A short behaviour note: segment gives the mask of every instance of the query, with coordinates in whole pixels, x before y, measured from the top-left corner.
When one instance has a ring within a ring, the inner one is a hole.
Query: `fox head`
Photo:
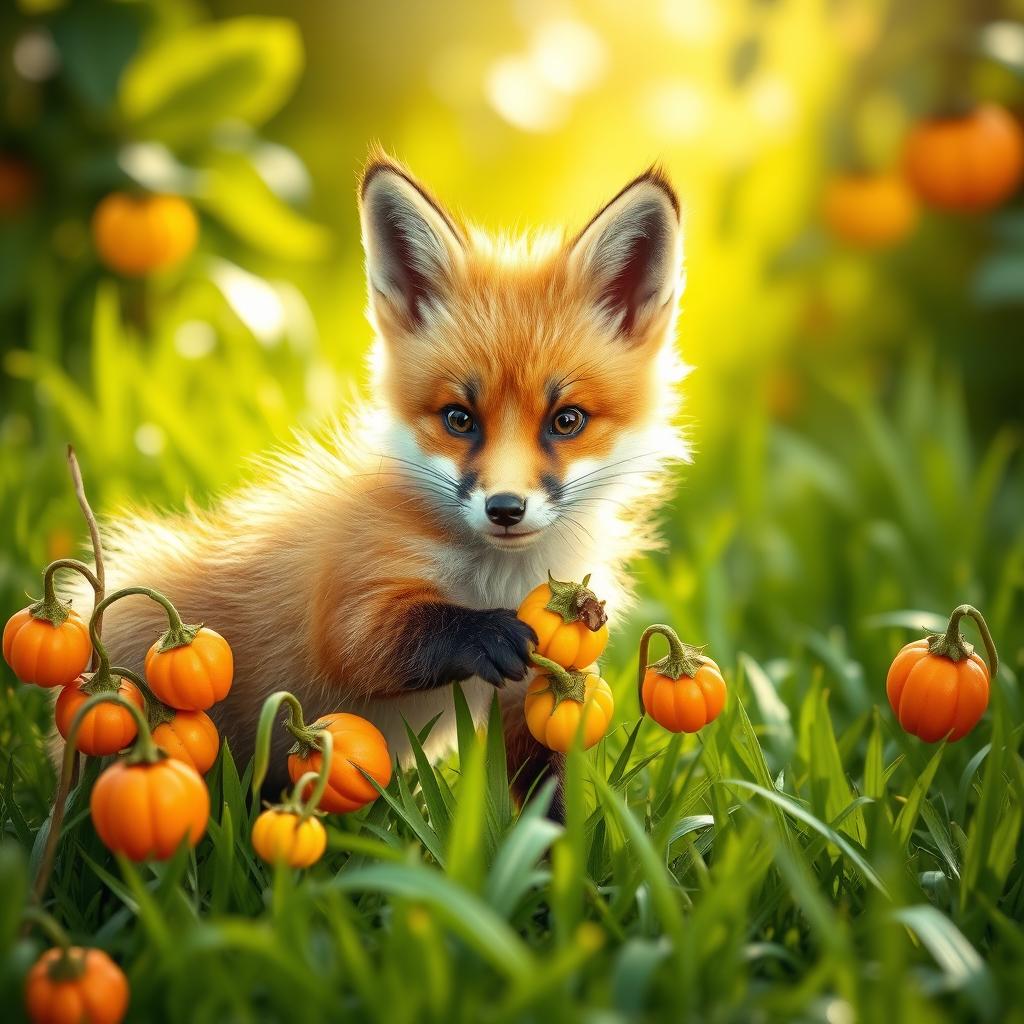
[[[604,510],[627,509],[653,483],[664,460],[683,454],[673,423],[676,382],[681,375],[672,340],[681,285],[682,236],[678,198],[664,174],[653,168],[627,185],[575,236],[495,240],[454,217],[401,166],[386,158],[373,158],[362,176],[359,195],[369,292],[369,316],[378,334],[375,355],[378,391],[390,408],[389,436],[380,445],[442,516],[471,542],[511,551],[533,547],[543,536],[588,531]]]

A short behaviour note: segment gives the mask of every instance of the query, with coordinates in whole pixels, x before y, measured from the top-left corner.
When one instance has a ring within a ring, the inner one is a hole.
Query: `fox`
[[[512,792],[520,802],[547,776],[555,779],[551,816],[561,815],[563,758],[532,740],[522,711],[535,635],[514,611],[533,588],[551,577],[578,581],[586,574],[614,622],[633,600],[627,565],[658,544],[658,518],[674,462],[689,458],[678,414],[684,365],[674,343],[684,268],[680,201],[666,173],[656,165],[629,182],[577,232],[539,231],[519,236],[488,234],[449,210],[394,157],[373,150],[358,179],[358,198],[371,328],[368,391],[329,425],[259,459],[243,485],[201,508],[189,503],[179,513],[130,508],[101,521],[108,590],[142,584],[166,594],[187,622],[205,623],[228,639],[236,659],[233,689],[210,713],[240,766],[250,760],[263,699],[281,688],[296,694],[309,720],[343,710],[374,722],[402,767],[413,760],[405,724],[418,733],[429,727],[423,750],[434,763],[450,752],[456,734],[452,684],[460,683],[475,723],[482,725],[498,692]],[[119,663],[141,670],[147,648],[166,625],[163,610],[143,597],[113,603],[104,617],[104,641]],[[267,790],[283,788],[288,734],[276,728]]]

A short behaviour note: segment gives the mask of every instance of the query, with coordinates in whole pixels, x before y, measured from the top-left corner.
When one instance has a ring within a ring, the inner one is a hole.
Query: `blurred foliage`
[[[1021,109],[1024,4],[959,0],[666,0],[662,2],[365,4],[24,0],[0,13],[0,351],[0,596],[13,609],[47,560],[75,549],[83,533],[63,465],[63,442],[74,441],[99,510],[134,502],[177,506],[236,483],[249,456],[339,411],[359,384],[369,338],[353,185],[371,139],[384,143],[458,209],[487,226],[578,224],[648,162],[661,160],[685,197],[688,277],[679,341],[690,363],[686,415],[696,454],[666,512],[666,549],[635,567],[643,604],[610,649],[622,725],[599,753],[593,775],[575,765],[579,816],[559,838],[531,815],[480,825],[466,809],[457,828],[427,808],[425,833],[402,795],[332,829],[333,856],[310,886],[266,875],[248,852],[237,772],[225,757],[214,781],[220,823],[196,863],[120,875],[77,810],[55,880],[54,907],[77,935],[110,947],[130,969],[139,1019],[289,1017],[300,989],[322,1015],[399,1018],[568,1015],[610,1006],[622,1017],[671,1007],[712,1019],[976,1018],[1009,1019],[1021,1002],[1020,674],[1024,651],[1024,487],[1020,451],[1024,365],[1024,212],[1019,197],[994,214],[969,219],[923,210],[913,234],[891,249],[866,251],[832,236],[818,219],[823,183],[849,169],[893,170],[908,126],[969,96]],[[889,657],[931,617],[966,599],[984,609],[1003,655],[997,705],[974,735],[942,753],[927,798],[916,784],[932,755],[875,717]],[[631,651],[642,623],[658,619],[711,646],[753,722],[735,704],[704,740],[670,741],[646,725],[632,747]],[[99,265],[89,235],[92,209],[111,190],[172,192],[190,199],[202,218],[200,245],[184,264],[145,279],[122,280]],[[0,707],[3,831],[31,851],[53,790],[42,735],[44,701],[6,676]],[[845,835],[845,848],[777,800],[789,801]],[[8,987],[28,954],[22,944],[5,963]],[[890,892],[890,903],[865,876],[861,859]],[[171,957],[167,927],[186,937]],[[3,887],[21,870],[3,861]]]

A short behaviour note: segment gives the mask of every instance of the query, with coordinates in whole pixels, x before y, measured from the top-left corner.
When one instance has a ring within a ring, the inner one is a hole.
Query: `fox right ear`
[[[402,169],[387,159],[372,161],[364,173],[360,187],[360,213],[371,304],[380,325],[395,318],[405,329],[414,329],[430,318],[434,309],[441,303],[452,286],[463,257],[464,245],[460,230],[435,200]]]
[[[569,265],[593,296],[596,305],[612,329],[635,342],[664,321],[666,311],[673,309],[681,284],[682,238],[679,202],[667,178],[656,168],[652,168],[628,185],[594,217],[590,223],[570,245]]]

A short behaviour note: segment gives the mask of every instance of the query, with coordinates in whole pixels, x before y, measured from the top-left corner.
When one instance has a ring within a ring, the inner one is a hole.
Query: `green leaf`
[[[235,836],[230,808],[226,802],[222,806],[221,821],[217,823],[211,820],[208,827],[214,847],[213,868],[210,901],[210,912],[216,914],[226,909],[232,887],[235,858],[234,854]]]
[[[63,69],[76,95],[86,106],[103,113],[111,112],[117,96],[119,80],[123,70],[138,48],[145,23],[151,20],[151,11],[144,5],[119,2],[70,6],[59,14],[52,24],[53,36],[59,50]]]
[[[637,1015],[643,1010],[655,971],[671,952],[671,945],[664,936],[656,940],[641,938],[632,938],[624,944],[617,957],[612,977],[612,1003],[620,1013],[627,1015]]]
[[[942,759],[946,746],[944,741],[939,746],[921,774],[916,780],[895,822],[896,841],[900,850],[905,850],[909,842],[919,816],[920,808]]]
[[[817,809],[826,820],[831,820],[852,802],[853,794],[846,776],[838,746],[832,728],[832,721],[829,711],[829,695],[827,690],[819,690],[816,701],[816,714],[810,730],[811,772],[812,790],[819,794]],[[863,814],[858,807],[850,817],[847,832],[863,846],[865,841],[865,824]]]
[[[966,909],[979,882],[994,846],[999,820],[999,812],[1006,794],[1004,766],[1007,755],[1005,709],[1000,686],[992,686],[993,710],[993,732],[990,752],[986,758],[980,798],[967,830],[968,843],[963,862],[960,901],[961,910]]]
[[[872,728],[865,756],[864,779],[864,794],[877,800],[882,799],[885,794],[883,742],[881,730],[880,715],[877,706],[872,709]]]
[[[991,307],[1002,306],[1014,306],[1024,303],[1024,254],[1007,249],[993,253],[984,260],[976,271],[972,285],[973,296],[979,305]]]
[[[486,739],[487,793],[488,808],[493,814],[496,834],[503,832],[507,827],[512,815],[512,807],[507,768],[507,762],[502,713],[496,690],[490,707]]]
[[[445,862],[445,855],[439,838],[423,817],[410,794],[401,769],[395,770],[391,786],[385,789],[367,772],[357,765],[360,772],[409,829],[419,840],[436,861],[443,866]],[[392,786],[398,789],[401,800],[396,799],[390,790]]]
[[[735,701],[740,728],[737,736],[731,738],[732,746],[760,786],[774,791],[775,785],[762,749],[753,728],[741,699],[736,694]],[[771,810],[784,841],[791,845],[793,840],[789,826],[784,814],[773,804]]]
[[[457,806],[446,851],[446,872],[452,880],[475,892],[482,888],[484,869],[487,773],[485,744],[476,741],[470,749],[467,758],[460,759],[461,775]]]
[[[936,810],[928,800],[924,800],[921,804],[920,813],[937,848],[950,869],[953,878],[960,878],[960,868],[956,851],[948,829]]]
[[[417,776],[430,819],[430,823],[435,833],[442,842],[448,838],[451,816],[442,794],[434,768],[425,754],[420,739],[403,716],[403,720],[417,769]]]
[[[515,978],[525,978],[534,968],[534,960],[517,934],[486,904],[435,870],[417,865],[373,865],[341,874],[323,885],[325,889],[343,892],[377,891],[427,905],[451,931],[459,936],[501,974]]]
[[[545,817],[557,782],[549,778],[533,796],[515,825],[507,835],[498,850],[484,887],[485,898],[498,913],[508,918],[533,882],[532,870],[561,832],[560,828]]]
[[[601,803],[609,814],[614,818],[628,842],[631,855],[637,862],[641,875],[649,888],[652,905],[666,934],[673,940],[676,950],[680,950],[683,931],[683,918],[679,903],[680,892],[640,823],[626,805],[619,794],[614,791],[589,762],[584,761]],[[582,759],[580,751],[573,751],[570,756]]]
[[[4,893],[0,905],[0,953],[6,953],[16,941],[28,888],[28,874],[24,854],[12,841],[0,842],[0,892]]]
[[[179,143],[200,139],[227,119],[258,126],[279,110],[290,95],[303,63],[302,41],[295,23],[283,18],[241,17],[213,23],[198,24],[166,36],[135,58],[121,78],[119,102],[122,116],[138,135]]]
[[[460,764],[464,764],[469,760],[470,752],[477,742],[477,730],[464,692],[460,683],[456,682],[452,688],[452,693],[455,712],[458,749]]]
[[[790,711],[780,698],[772,680],[757,661],[746,653],[741,653],[739,657],[759,711],[761,719],[765,724],[770,744],[778,755],[785,756],[791,750],[794,740]]]
[[[951,921],[936,908],[929,904],[898,908],[892,912],[894,918],[909,928],[918,936],[942,971],[950,988],[967,990],[974,998],[976,1004],[989,1012],[995,1007],[995,996],[989,971],[978,952]]]
[[[854,848],[849,840],[787,796],[745,780],[725,779],[719,783],[723,786],[737,786],[758,794],[778,807],[790,816],[808,825],[826,839],[836,845],[860,872],[866,880],[884,895],[889,896],[887,887],[863,854]]]
[[[323,259],[331,250],[332,236],[327,229],[303,216],[281,200],[258,174],[247,157],[243,154],[222,152],[208,156],[201,167],[196,201],[207,213],[253,249],[282,259],[303,261]]]

